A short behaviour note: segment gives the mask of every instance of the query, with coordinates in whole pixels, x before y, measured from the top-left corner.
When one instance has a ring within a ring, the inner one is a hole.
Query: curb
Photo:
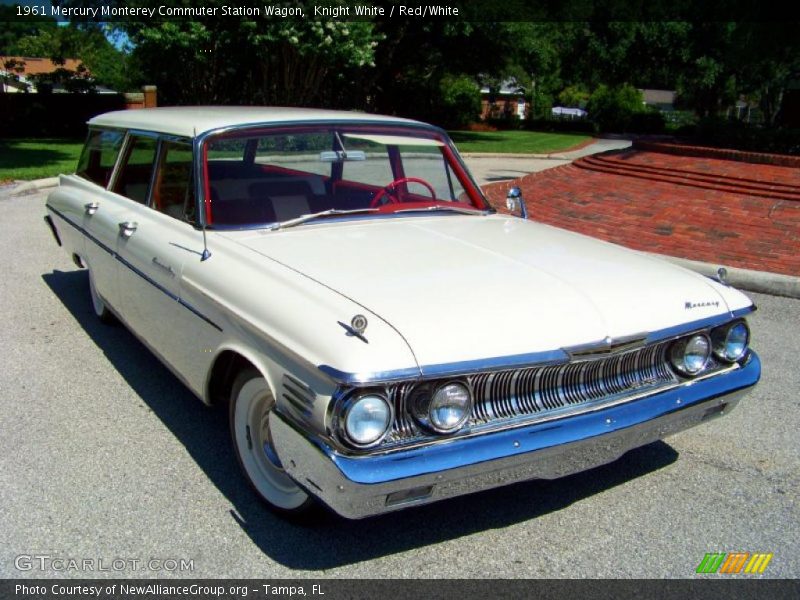
[[[17,186],[11,191],[10,196],[16,196],[29,194],[54,187],[59,184],[59,178],[57,177],[48,178],[35,180],[24,182]]]
[[[800,277],[775,273],[759,271],[697,261],[666,255],[646,252],[642,252],[642,254],[661,259],[694,271],[700,274],[716,278],[717,270],[723,266],[727,271],[727,283],[736,288],[772,295],[800,299]]]

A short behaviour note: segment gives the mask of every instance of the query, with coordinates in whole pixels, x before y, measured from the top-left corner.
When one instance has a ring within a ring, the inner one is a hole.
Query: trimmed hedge
[[[678,136],[691,139],[693,144],[723,148],[729,148],[752,152],[789,154],[794,155],[800,155],[800,129],[794,128],[765,128],[751,125],[741,122],[718,118],[705,118],[695,125],[680,128],[675,132]]]
[[[4,115],[0,133],[0,137],[9,138],[83,137],[86,132],[86,122],[94,116],[106,112],[125,109],[126,105],[124,94],[64,94],[60,93],[48,94],[6,93],[0,95],[0,114]]]

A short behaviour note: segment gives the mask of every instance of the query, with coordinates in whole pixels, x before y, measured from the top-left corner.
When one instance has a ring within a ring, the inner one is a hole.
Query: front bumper
[[[311,439],[278,415],[270,422],[273,442],[286,472],[304,488],[345,518],[360,518],[531,479],[554,479],[614,461],[629,450],[648,444],[717,416],[727,414],[760,378],[761,366],[758,356],[752,350],[739,369],[700,381],[690,381],[678,387],[633,401],[551,421],[464,438],[456,438],[432,445],[377,455],[355,457],[343,455],[324,443]]]

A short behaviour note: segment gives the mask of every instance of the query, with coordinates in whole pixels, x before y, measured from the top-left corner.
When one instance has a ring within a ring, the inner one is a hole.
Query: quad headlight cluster
[[[677,339],[669,349],[669,360],[674,369],[682,375],[693,376],[700,374],[708,367],[712,356],[723,362],[730,363],[736,362],[745,356],[748,348],[750,332],[744,320],[737,320],[719,327],[715,328],[708,333],[703,332],[694,334]]]
[[[411,393],[409,405],[414,418],[423,428],[433,433],[443,435],[454,433],[460,430],[468,420],[472,409],[472,392],[466,382],[459,380],[442,382],[425,382],[417,385]],[[355,393],[344,402],[340,411],[339,430],[348,445],[362,449],[378,446],[391,430],[394,419],[394,410],[390,401],[381,391],[366,390]]]

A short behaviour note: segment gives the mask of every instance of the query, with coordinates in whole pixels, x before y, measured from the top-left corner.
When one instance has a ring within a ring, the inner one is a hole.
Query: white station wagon
[[[299,515],[319,500],[344,517],[359,518],[529,479],[559,477],[613,461],[627,451],[728,412],[760,377],[760,360],[750,348],[746,315],[755,309],[748,298],[723,283],[621,247],[493,210],[443,130],[416,121],[357,113],[280,108],[197,107],[113,112],[93,118],[76,174],[64,176],[47,201],[47,220],[57,241],[89,275],[91,302],[100,320],[121,319],[205,404],[228,403],[234,449],[247,479],[267,504],[287,515]],[[514,213],[524,206],[514,191],[507,202]]]

